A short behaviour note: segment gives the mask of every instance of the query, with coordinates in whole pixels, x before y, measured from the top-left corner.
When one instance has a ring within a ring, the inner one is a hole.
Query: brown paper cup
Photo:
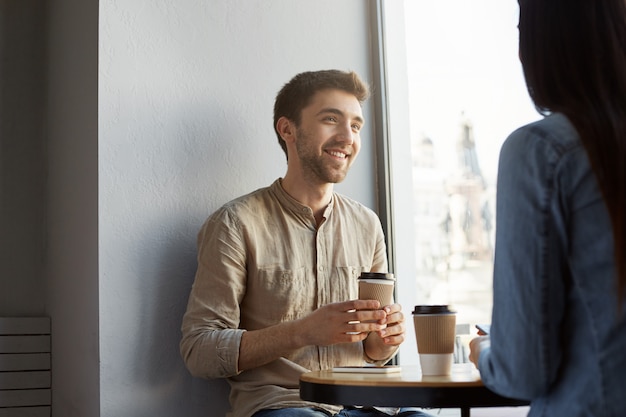
[[[446,306],[416,306],[413,315],[416,340],[423,375],[446,375],[450,373],[452,360],[454,351],[456,331],[456,314]]]
[[[372,299],[377,300],[380,302],[381,307],[393,304],[394,281],[359,279],[359,299],[364,300]]]

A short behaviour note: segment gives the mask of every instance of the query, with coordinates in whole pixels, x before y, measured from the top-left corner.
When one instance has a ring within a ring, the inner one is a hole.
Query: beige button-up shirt
[[[299,377],[304,372],[331,368],[340,365],[362,365],[366,360],[362,342],[327,346],[307,346],[266,365],[242,372],[237,367],[241,336],[244,331],[259,329],[303,317],[323,305],[358,298],[357,278],[362,271],[387,271],[386,247],[380,221],[374,212],[357,202],[335,193],[324,214],[325,219],[318,228],[311,209],[302,205],[288,195],[277,180],[272,185],[227,203],[208,218],[198,235],[198,267],[182,326],[181,354],[192,375],[208,378],[227,377],[231,387],[231,417],[249,417],[260,409],[311,406],[319,407],[335,413],[339,407],[305,402],[299,398]]]

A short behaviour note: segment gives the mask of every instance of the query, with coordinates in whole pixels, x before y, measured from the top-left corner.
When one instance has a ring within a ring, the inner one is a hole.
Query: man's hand
[[[354,300],[324,305],[303,318],[290,322],[285,322],[263,329],[243,332],[239,353],[238,369],[241,371],[261,366],[302,347],[311,345],[324,346],[342,343],[351,343],[365,340],[373,332],[380,332],[387,328],[388,319],[390,310],[380,309],[380,303],[375,300]],[[395,340],[399,331],[394,324],[395,329],[389,333],[390,340]]]
[[[395,304],[382,308],[386,315],[381,323],[387,325],[384,329],[370,334],[365,343],[365,350],[368,357],[374,360],[384,360],[388,358],[395,352],[397,348],[405,339],[405,333],[406,329],[404,316],[400,304]]]
[[[324,305],[305,317],[296,321],[296,337],[299,337],[303,346],[310,345],[326,346],[341,343],[350,343],[364,340],[370,332],[382,331],[387,327],[386,312],[380,308],[379,302],[375,300],[352,300]]]

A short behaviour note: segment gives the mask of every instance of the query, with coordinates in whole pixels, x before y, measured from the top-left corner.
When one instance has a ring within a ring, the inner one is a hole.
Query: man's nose
[[[348,124],[343,125],[343,123],[340,128],[339,137],[342,141],[344,143],[351,145],[353,144],[358,134],[353,131],[351,126],[352,125]]]

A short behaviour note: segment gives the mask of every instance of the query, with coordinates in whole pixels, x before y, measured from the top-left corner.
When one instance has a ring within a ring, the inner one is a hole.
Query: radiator
[[[50,317],[17,317],[5,318],[1,317],[0,322],[0,417],[51,417],[51,352]]]

